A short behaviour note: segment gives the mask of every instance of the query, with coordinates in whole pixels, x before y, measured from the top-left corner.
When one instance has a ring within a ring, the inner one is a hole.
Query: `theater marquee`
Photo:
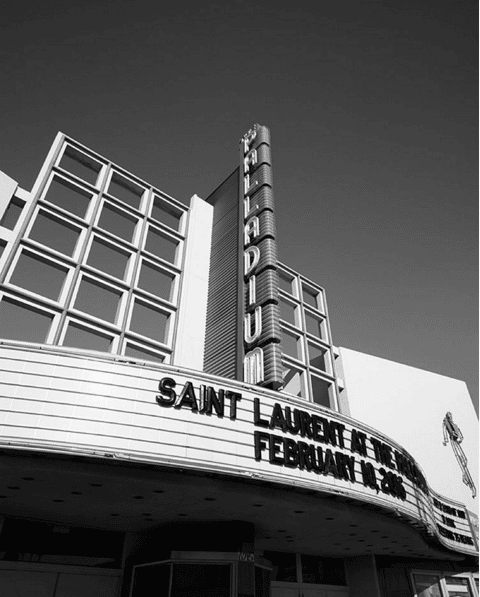
[[[0,431],[0,443],[11,448],[27,449],[112,457],[162,466],[243,477],[316,492],[320,495],[340,495],[358,502],[383,508],[417,527],[421,527],[450,549],[474,555],[478,550],[469,513],[463,505],[434,493],[417,463],[402,447],[375,430],[344,415],[294,397],[251,385],[165,365],[137,366],[105,357],[89,357],[53,347],[38,349],[2,345],[0,351],[3,366],[0,372],[0,386],[16,389],[12,397],[3,401],[5,414]]]
[[[284,400],[256,396],[249,392],[240,392],[225,388],[218,388],[173,377],[165,377],[160,380],[156,401],[160,406],[182,412],[188,417],[189,413],[233,421],[247,419],[250,424],[250,440],[251,457],[265,477],[282,475],[283,482],[291,482],[295,476],[302,485],[313,485],[320,491],[343,491],[356,494],[359,499],[378,502],[401,511],[412,518],[422,521],[447,547],[475,553],[476,543],[465,507],[451,502],[432,493],[422,472],[412,457],[393,442],[358,423],[354,425],[347,419],[331,411],[298,407]],[[239,440],[247,443],[247,437],[242,433],[242,440],[233,430],[230,439],[234,447]]]

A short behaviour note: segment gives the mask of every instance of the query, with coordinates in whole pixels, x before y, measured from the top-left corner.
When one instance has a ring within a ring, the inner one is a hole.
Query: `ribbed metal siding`
[[[206,200],[214,206],[214,214],[212,236],[212,244],[207,312],[205,354],[204,364],[205,372],[233,379],[236,379],[237,347],[239,330],[237,329],[238,309],[238,286],[240,282],[239,261],[239,209],[238,168]]]

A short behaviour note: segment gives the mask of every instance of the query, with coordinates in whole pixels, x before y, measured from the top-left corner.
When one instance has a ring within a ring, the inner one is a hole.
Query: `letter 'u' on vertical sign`
[[[264,360],[263,351],[261,348],[257,347],[245,355],[244,362],[244,381],[251,384],[258,384],[264,380],[264,370],[263,366]]]
[[[256,306],[254,314],[254,330],[252,333],[251,326],[251,318],[252,314],[248,313],[245,315],[244,330],[244,338],[246,343],[250,344],[256,341],[260,337],[262,330],[262,311],[260,306]]]

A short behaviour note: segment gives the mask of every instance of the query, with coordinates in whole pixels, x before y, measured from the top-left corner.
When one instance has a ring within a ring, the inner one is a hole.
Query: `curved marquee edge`
[[[6,447],[100,456],[113,453],[117,458],[247,477],[345,497],[386,509],[418,529],[423,529],[450,550],[471,555],[478,555],[478,539],[475,532],[475,522],[465,506],[433,491],[416,461],[398,444],[380,432],[349,417],[285,394],[175,366],[159,365],[120,357],[24,343],[1,342],[0,351],[3,366],[0,376],[1,395],[7,397],[0,408],[0,415],[14,412],[13,424],[3,415],[0,444]],[[94,415],[99,395],[113,422],[107,426]],[[30,414],[27,407],[38,400],[49,404],[48,412],[56,418],[55,433],[49,415],[39,415],[33,404]],[[69,413],[63,431],[59,430],[57,408]],[[32,441],[32,426],[42,431],[43,439]],[[187,441],[187,427],[189,436],[197,438],[197,446]],[[98,446],[91,445],[93,433],[98,437]],[[16,389],[8,398],[8,387]],[[37,414],[34,425],[31,416]]]

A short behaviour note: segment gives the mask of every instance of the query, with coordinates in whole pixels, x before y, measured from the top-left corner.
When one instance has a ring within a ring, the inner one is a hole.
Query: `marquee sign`
[[[475,546],[478,550],[478,538],[467,510],[462,504],[448,503],[443,497],[432,493],[433,508],[437,531],[442,536],[442,541],[454,549],[459,545]]]
[[[265,408],[258,397],[253,397],[252,424],[257,428],[253,432],[254,457],[256,461],[347,481],[351,484],[360,483],[366,488],[406,501],[408,497],[404,482],[409,481],[415,489],[419,489],[428,497],[429,491],[425,478],[411,457],[378,438],[353,427],[348,426],[332,417],[274,402],[268,415],[264,416]],[[221,388],[216,390],[211,386],[201,385],[196,389],[192,381],[187,381],[182,387],[173,377],[164,377],[159,383],[159,393],[155,399],[161,407],[172,407],[177,410],[187,409],[196,414],[214,415],[222,419],[228,414],[230,420],[235,421],[242,394]]]
[[[427,530],[449,549],[468,554],[477,554],[477,541],[469,513],[463,505],[433,492],[416,462],[402,447],[379,432],[347,416],[291,396],[236,381],[168,366],[138,366],[97,356],[88,358],[52,347],[20,349],[0,346],[2,361],[0,383],[4,396],[0,442],[11,447],[37,450],[52,449],[66,453],[101,454],[160,465],[240,476],[316,492],[320,495],[342,495],[355,501],[384,508]]]
[[[278,389],[283,385],[282,376],[278,297],[278,287],[279,283],[277,267],[276,230],[275,226],[269,128],[256,124],[241,140],[241,179],[240,190],[243,210],[244,282],[245,305],[244,326],[244,380],[253,384],[265,386],[272,389]]]
[[[185,409],[196,415],[206,415],[234,421],[245,416],[251,421],[250,446],[253,458],[268,478],[268,471],[278,471],[287,478],[298,475],[321,491],[344,488],[348,493],[357,493],[357,497],[389,505],[415,519],[422,520],[440,541],[452,549],[475,553],[476,541],[470,525],[466,508],[432,492],[422,472],[412,457],[399,446],[382,436],[364,428],[331,411],[327,413],[298,407],[285,400],[274,400],[206,385],[195,386],[193,381],[179,381],[174,376],[161,379],[156,400],[159,405],[181,411]]]

